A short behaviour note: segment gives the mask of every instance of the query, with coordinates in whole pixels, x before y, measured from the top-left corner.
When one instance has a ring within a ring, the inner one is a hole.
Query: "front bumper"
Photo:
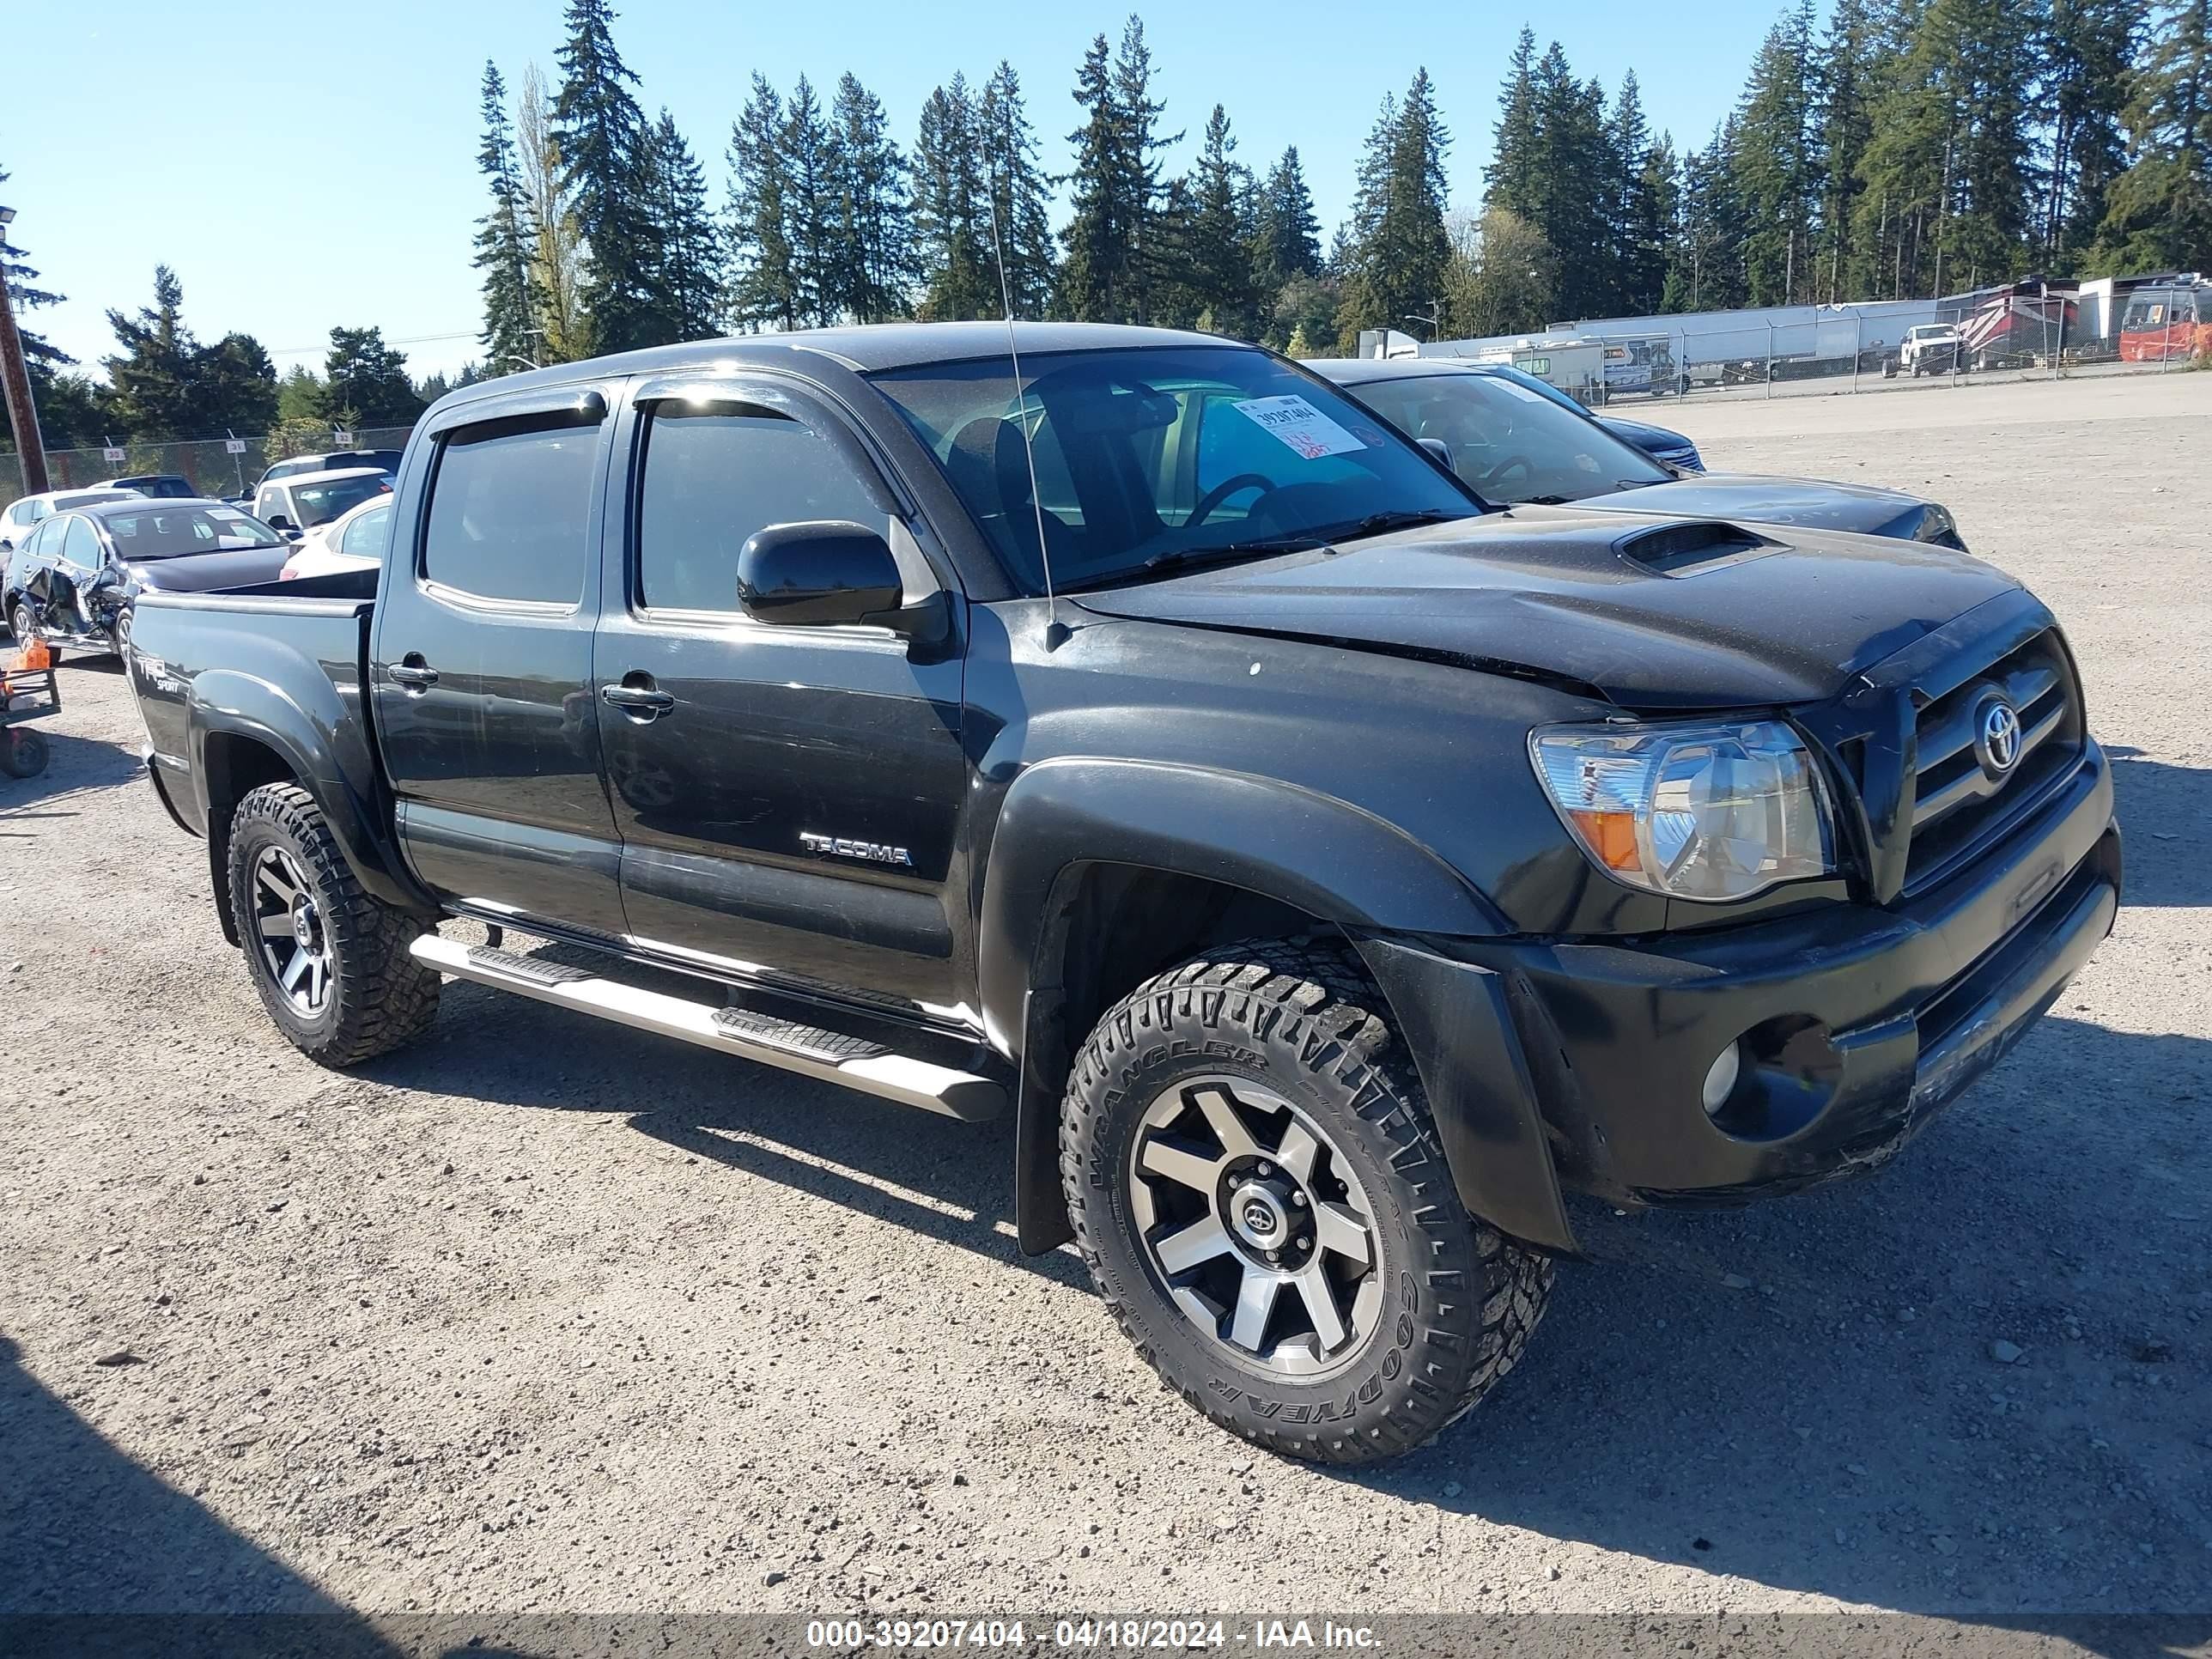
[[[1725,929],[1631,943],[1428,942],[1486,988],[1504,987],[1512,1045],[1560,1184],[1627,1204],[1727,1204],[1875,1169],[2004,1054],[2053,1001],[2112,927],[2121,888],[2121,854],[2108,763],[2092,743],[2074,776],[1994,853],[1905,907],[1839,906]],[[1709,1116],[1701,1097],[1713,1060],[1736,1042],[1744,1043],[1742,1074],[1725,1108]]]

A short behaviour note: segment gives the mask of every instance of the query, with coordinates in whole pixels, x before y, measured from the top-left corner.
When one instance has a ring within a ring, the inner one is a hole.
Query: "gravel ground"
[[[2061,1612],[2199,1611],[2212,1602],[2212,1271],[2207,1270],[2212,1071],[2212,374],[2156,380],[1966,389],[1913,398],[1668,405],[1717,466],[1881,480],[1945,500],[1976,550],[2031,582],[2069,623],[2120,780],[2131,884],[2116,936],[2031,1039],[1877,1180],[1729,1215],[1582,1215],[1599,1261],[1569,1268],[1524,1365],[1443,1443],[1392,1467],[1345,1475],[1273,1460],[1212,1429],[1159,1389],[1108,1323],[1071,1254],[1020,1257],[1008,1218],[1010,1133],[937,1120],[459,984],[420,1046],[349,1076],[319,1071],[282,1042],[216,931],[200,847],[175,830],[136,773],[137,716],[111,665],[68,665],[51,773],[0,797],[0,1612],[1255,1609],[1716,1614],[1890,1609],[2032,1632]]]

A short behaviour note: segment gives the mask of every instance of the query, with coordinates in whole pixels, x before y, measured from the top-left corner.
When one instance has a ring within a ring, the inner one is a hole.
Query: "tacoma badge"
[[[817,854],[911,867],[913,864],[908,850],[902,847],[830,836],[810,831],[801,831],[799,837],[805,849]]]

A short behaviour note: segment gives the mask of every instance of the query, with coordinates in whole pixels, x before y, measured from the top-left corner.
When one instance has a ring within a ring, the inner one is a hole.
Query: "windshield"
[[[1674,476],[1587,417],[1570,412],[1518,380],[1486,374],[1447,370],[1432,375],[1380,380],[1354,387],[1354,395],[1413,438],[1440,440],[1449,447],[1453,471],[1486,501],[1508,503],[1571,501],[1668,480]]]
[[[325,483],[293,485],[290,492],[302,527],[310,528],[326,524],[368,499],[390,490],[391,475],[384,474],[338,480]]]
[[[119,557],[126,561],[159,558],[285,544],[279,533],[240,511],[224,507],[170,507],[151,501],[142,510],[106,514],[101,520]]]
[[[1010,362],[1001,358],[884,371],[871,377],[937,457],[952,486],[1015,580],[1033,594],[1045,591],[1038,537],[1048,538],[1053,580],[1061,588],[1095,585],[1198,560],[1277,552],[1426,521],[1473,516],[1483,509],[1419,453],[1339,393],[1255,349],[1190,346],[1024,356],[1025,394],[1018,409]],[[1034,489],[1020,422],[1027,422],[1034,446]]]

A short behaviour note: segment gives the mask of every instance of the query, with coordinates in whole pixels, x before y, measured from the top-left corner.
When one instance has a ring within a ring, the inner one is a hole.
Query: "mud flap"
[[[1510,1236],[1541,1250],[1579,1255],[1565,1207],[1530,1071],[1510,1016],[1505,981],[1496,973],[1387,939],[1355,939],[1363,959],[1389,1000],[1392,1015],[1421,1079],[1458,1192],[1470,1212]]]

